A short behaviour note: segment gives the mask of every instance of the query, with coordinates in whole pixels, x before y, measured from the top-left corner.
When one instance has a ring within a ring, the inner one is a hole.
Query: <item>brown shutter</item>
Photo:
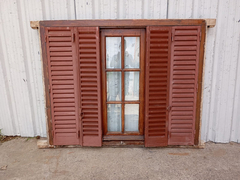
[[[148,147],[167,146],[168,138],[168,113],[167,109],[168,105],[169,73],[169,68],[171,40],[171,27],[147,27],[147,49],[146,72],[145,107],[145,146]]]
[[[47,49],[48,62],[49,78],[50,83],[49,88],[51,100],[51,106],[53,134],[53,145],[75,145],[79,144],[78,129],[78,101],[77,86],[75,82],[77,81],[76,56],[76,48],[74,42],[73,36],[74,36],[73,28],[62,27],[54,28],[47,27],[45,30],[45,38]]]
[[[79,62],[80,80],[79,78],[80,84],[80,103],[81,125],[82,129],[81,133],[82,137],[82,146],[102,146],[102,137],[101,114],[101,102],[100,71],[100,64],[99,33],[99,27],[78,27],[79,55]]]
[[[200,36],[200,27],[196,26],[178,26],[172,28],[173,39],[172,46],[171,54],[170,93],[170,102],[171,110],[169,114],[169,145],[193,145],[194,143],[195,124],[196,104],[197,87],[198,65],[199,54]]]

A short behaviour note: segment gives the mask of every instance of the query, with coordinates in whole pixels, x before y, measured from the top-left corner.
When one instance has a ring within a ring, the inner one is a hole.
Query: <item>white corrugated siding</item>
[[[45,107],[42,74],[42,67],[40,57],[40,49],[37,31],[30,28],[29,21],[34,20],[101,19],[167,19],[209,18],[217,18],[217,23],[216,27],[207,30],[206,54],[204,76],[202,119],[202,131],[201,136],[203,141],[226,142],[233,141],[240,142],[240,65],[239,61],[240,57],[239,50],[240,52],[240,1],[236,0],[153,0],[146,1],[142,0],[61,0],[33,0],[29,1],[25,0],[7,0],[9,1],[0,0],[0,111],[0,128],[4,134],[9,135],[34,136],[37,135],[46,136]]]

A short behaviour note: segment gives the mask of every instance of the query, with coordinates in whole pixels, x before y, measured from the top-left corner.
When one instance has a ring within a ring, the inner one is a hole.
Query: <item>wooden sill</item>
[[[114,136],[108,135],[110,136],[103,136],[103,141],[116,141],[114,140],[121,141],[142,141],[144,140],[144,136],[120,136],[122,135],[118,136]]]
[[[129,141],[103,141],[102,146],[103,147],[125,147],[123,148],[127,147],[125,148],[130,147],[137,147],[144,148],[144,143],[143,139],[142,141],[131,141],[127,140]]]

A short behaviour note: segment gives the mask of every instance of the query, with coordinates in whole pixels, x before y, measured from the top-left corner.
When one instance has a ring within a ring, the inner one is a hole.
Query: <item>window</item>
[[[121,20],[117,21],[111,20],[102,21],[98,20],[91,21],[84,20],[80,21],[40,21],[40,27],[45,81],[49,136],[49,144],[56,145],[102,146],[102,142],[109,142],[126,141],[126,144],[135,142],[144,143],[145,147],[154,147],[172,145],[191,145],[198,144],[201,92],[202,71],[205,33],[206,24],[204,20]]]
[[[144,87],[144,59],[145,29],[133,29],[129,30],[123,29],[104,29],[101,31],[102,65],[103,109],[103,135],[110,139],[115,140],[113,139],[121,140],[121,136],[127,136],[132,135],[131,139],[137,139],[141,138],[135,136],[143,136],[143,109],[144,105],[143,103],[144,95],[143,97]]]

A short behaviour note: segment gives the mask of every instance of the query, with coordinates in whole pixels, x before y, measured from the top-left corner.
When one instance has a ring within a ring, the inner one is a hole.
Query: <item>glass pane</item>
[[[121,132],[121,104],[108,104],[107,107],[107,118],[108,128],[108,132]]]
[[[121,68],[121,37],[106,37],[106,68],[112,68],[110,69],[117,68]]]
[[[137,131],[138,133],[139,129],[138,131],[139,127],[138,129],[139,123],[139,104],[125,104],[125,132],[130,131]]]
[[[138,37],[124,37],[124,61],[125,59],[124,66],[126,68],[139,68],[139,55],[140,49],[139,51],[140,43],[140,38]]]
[[[121,72],[107,72],[107,101],[121,101]]]
[[[139,100],[139,72],[125,72],[125,100]]]

